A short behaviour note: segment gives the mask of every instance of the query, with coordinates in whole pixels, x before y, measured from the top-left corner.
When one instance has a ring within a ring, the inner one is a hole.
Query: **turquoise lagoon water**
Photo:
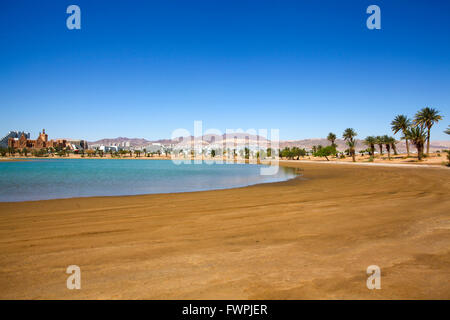
[[[294,177],[296,173],[291,169],[280,167],[276,175],[264,176],[260,174],[261,165],[237,164],[184,164],[176,165],[170,160],[132,160],[80,159],[30,159],[25,161],[11,162],[0,162],[0,201],[4,202],[38,200],[64,198],[96,196],[109,196],[185,192],[242,187],[262,183],[283,181]]]

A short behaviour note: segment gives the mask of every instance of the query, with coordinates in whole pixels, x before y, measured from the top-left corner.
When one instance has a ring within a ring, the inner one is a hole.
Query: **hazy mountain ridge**
[[[178,143],[184,139],[187,141],[194,138],[192,135],[187,137],[181,137],[173,139],[169,139],[149,140],[142,138],[129,138],[125,137],[111,138],[106,138],[95,141],[90,141],[88,145],[121,145],[124,143],[129,143],[133,147],[139,147],[150,144],[155,143],[159,143],[164,145],[169,144],[174,144]],[[202,138],[204,142],[209,143],[219,142],[221,138],[222,141],[235,138],[239,140],[258,141],[267,141],[267,139],[261,136],[253,135],[245,133],[235,133],[231,134],[224,134],[220,136],[212,134],[204,135]],[[196,140],[200,138],[201,137],[197,137]]]

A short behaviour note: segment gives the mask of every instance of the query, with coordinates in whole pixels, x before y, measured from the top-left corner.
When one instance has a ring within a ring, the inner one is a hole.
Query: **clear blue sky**
[[[367,135],[390,134],[390,122],[395,115],[402,113],[412,116],[419,109],[426,106],[437,108],[446,118],[432,129],[432,140],[449,140],[443,132],[450,122],[450,1],[373,0],[369,1],[292,1],[230,0],[86,1],[82,0],[36,1],[2,0],[0,7],[0,105],[1,111],[0,136],[11,130],[28,130],[34,138],[43,127],[51,138],[66,137],[92,140],[121,136],[154,139],[169,137],[174,129],[183,128],[193,131],[193,120],[202,120],[204,128],[217,128],[223,131],[227,128],[279,128],[282,139],[325,137],[330,130],[340,135],[345,128],[353,127],[362,139]],[[66,25],[66,7],[75,3],[81,7],[81,30],[67,30]],[[381,7],[381,30],[367,30],[365,9],[372,3]]]

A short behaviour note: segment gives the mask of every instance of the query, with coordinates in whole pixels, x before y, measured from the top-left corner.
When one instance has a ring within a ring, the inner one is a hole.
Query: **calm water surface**
[[[208,190],[241,187],[261,183],[284,181],[294,177],[295,173],[292,169],[280,167],[277,175],[267,176],[260,175],[261,165],[237,164],[184,164],[176,165],[170,160],[126,160],[86,159],[36,159],[24,161],[12,162],[0,162],[0,201],[5,202],[95,196],[109,196],[184,192]]]

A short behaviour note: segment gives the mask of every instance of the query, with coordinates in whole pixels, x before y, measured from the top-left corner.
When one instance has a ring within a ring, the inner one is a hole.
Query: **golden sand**
[[[0,203],[0,298],[51,299],[122,299],[262,299],[450,299],[450,170],[445,168],[400,168],[290,162],[285,165],[303,168],[304,176],[290,181],[227,190],[174,194],[83,198],[16,203]],[[66,267],[74,264],[81,267],[81,290],[66,289]],[[369,290],[366,286],[366,267],[377,264],[381,269],[381,290]]]

